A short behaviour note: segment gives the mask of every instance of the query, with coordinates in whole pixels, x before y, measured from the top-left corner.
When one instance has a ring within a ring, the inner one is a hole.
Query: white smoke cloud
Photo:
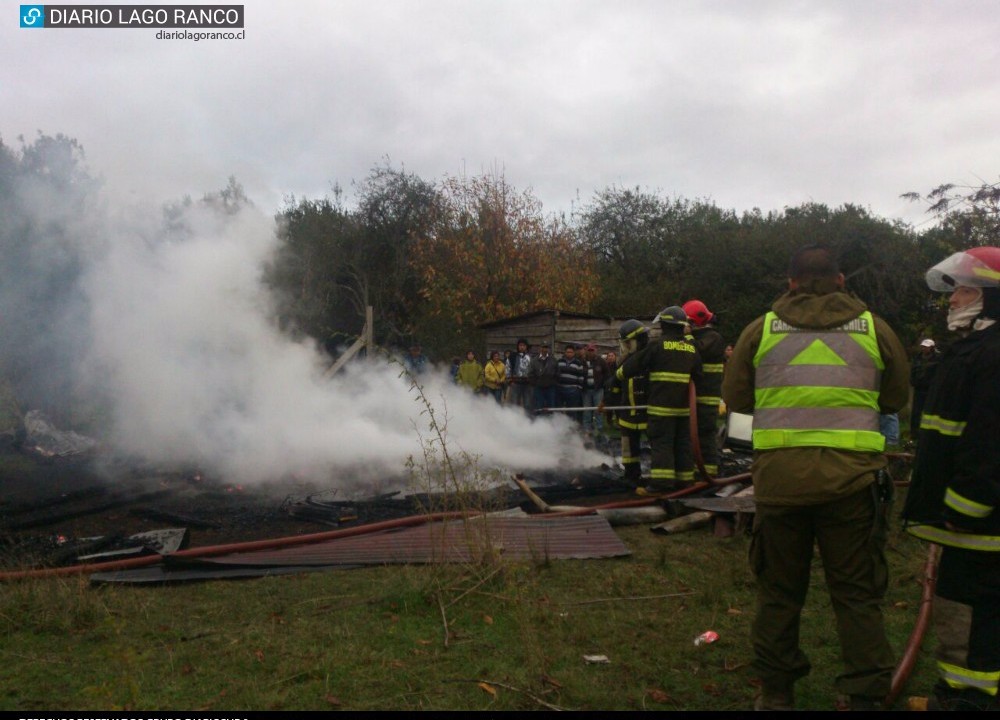
[[[423,440],[432,436],[424,403],[398,365],[385,362],[358,362],[333,378],[324,374],[330,361],[310,342],[296,341],[281,333],[271,318],[269,294],[261,282],[262,267],[277,246],[274,221],[249,208],[228,217],[197,203],[184,212],[185,230],[164,235],[156,220],[116,219],[103,256],[85,273],[84,287],[91,308],[90,352],[85,361],[91,382],[101,385],[113,408],[109,442],[119,452],[163,464],[193,464],[241,482],[276,480],[292,475],[331,482],[402,475],[408,456],[420,460]],[[480,466],[525,469],[593,466],[608,458],[585,448],[565,417],[530,420],[524,414],[458,388],[442,375],[422,376],[423,396],[434,406],[436,419],[446,427],[448,452],[478,456]]]

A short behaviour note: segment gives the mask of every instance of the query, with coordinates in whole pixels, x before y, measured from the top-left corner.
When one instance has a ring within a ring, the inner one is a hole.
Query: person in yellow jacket
[[[501,356],[499,351],[494,350],[490,355],[490,359],[484,367],[484,384],[486,389],[494,398],[499,405],[502,401],[503,394],[506,384],[506,366]]]
[[[906,351],[888,324],[872,314],[861,300],[844,290],[844,277],[831,250],[823,246],[805,246],[794,254],[789,267],[789,291],[776,300],[770,311],[743,330],[724,374],[722,396],[731,411],[754,414],[752,436],[754,455],[752,470],[756,505],[750,560],[757,584],[757,608],[752,630],[754,665],[763,685],[754,707],[758,709],[793,709],[795,682],[810,672],[810,663],[799,642],[800,616],[809,585],[814,546],[818,546],[833,607],[845,670],[834,682],[842,705],[854,709],[876,709],[890,689],[895,657],[887,640],[880,605],[888,585],[888,571],[884,554],[892,486],[885,473],[884,437],[879,433],[879,414],[899,411],[908,402],[909,365]]]
[[[477,359],[474,351],[468,350],[466,356],[466,360],[460,364],[457,371],[455,380],[458,385],[463,386],[476,393],[480,392],[484,383],[484,369]]]

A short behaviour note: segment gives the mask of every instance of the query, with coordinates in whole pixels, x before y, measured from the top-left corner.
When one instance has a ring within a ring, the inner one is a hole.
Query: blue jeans
[[[507,401],[509,405],[518,406],[523,408],[530,413],[533,407],[533,402],[534,388],[526,383],[520,382],[513,382],[510,386]]]
[[[541,387],[534,387],[534,410],[541,410],[556,407],[556,395],[555,386]]]
[[[596,407],[600,405],[603,400],[604,392],[604,387],[599,388],[591,388],[583,390],[583,396],[582,405],[588,407]],[[583,412],[583,426],[588,429],[592,428],[597,431],[603,430],[603,414],[597,411],[587,410]]]
[[[582,390],[576,386],[556,386],[557,407],[562,408],[567,408],[580,407],[582,404]],[[567,413],[572,419],[578,423],[582,423],[582,413],[578,411]]]
[[[897,414],[888,414],[880,415],[879,421],[880,427],[880,433],[884,435],[887,446],[898,446],[900,441],[900,432],[899,419]]]

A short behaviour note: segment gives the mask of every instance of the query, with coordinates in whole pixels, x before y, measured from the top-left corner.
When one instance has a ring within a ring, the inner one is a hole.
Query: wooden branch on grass
[[[444,646],[446,649],[449,645],[450,634],[445,609],[439,594],[436,597],[442,617],[444,633]]]
[[[697,594],[694,590],[689,592],[649,596],[640,596],[622,597],[604,598],[578,602],[569,604],[571,606],[576,606],[609,602],[632,601],[637,601],[681,597],[685,597]]]
[[[456,679],[448,682],[476,683],[478,685],[486,685],[498,687],[522,694],[548,709],[555,711],[566,711],[567,709],[547,702],[532,693],[519,688],[491,680],[477,679]]]

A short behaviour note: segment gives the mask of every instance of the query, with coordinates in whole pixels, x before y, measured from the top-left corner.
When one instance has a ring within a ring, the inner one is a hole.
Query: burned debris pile
[[[219,546],[235,543],[297,537],[440,513],[504,513],[515,517],[540,513],[539,498],[547,513],[575,515],[601,505],[642,503],[618,466],[549,469],[521,473],[517,483],[502,480],[496,486],[460,492],[383,492],[376,488],[406,488],[406,478],[385,478],[377,485],[345,490],[343,477],[329,485],[292,481],[244,487],[194,471],[167,471],[104,457],[98,444],[79,434],[60,432],[41,416],[28,414],[16,442],[0,448],[0,478],[6,491],[0,499],[0,569],[55,568],[136,556],[169,554],[180,549]],[[696,512],[714,518],[716,534],[727,521],[731,532],[746,528],[745,517],[753,511],[751,498],[730,498],[716,486],[686,497],[658,503],[662,517],[670,520]],[[724,449],[720,465],[723,478],[748,473],[750,453]],[[623,517],[627,512],[600,510],[611,524],[660,521]],[[648,465],[648,453],[643,453],[643,466]]]

